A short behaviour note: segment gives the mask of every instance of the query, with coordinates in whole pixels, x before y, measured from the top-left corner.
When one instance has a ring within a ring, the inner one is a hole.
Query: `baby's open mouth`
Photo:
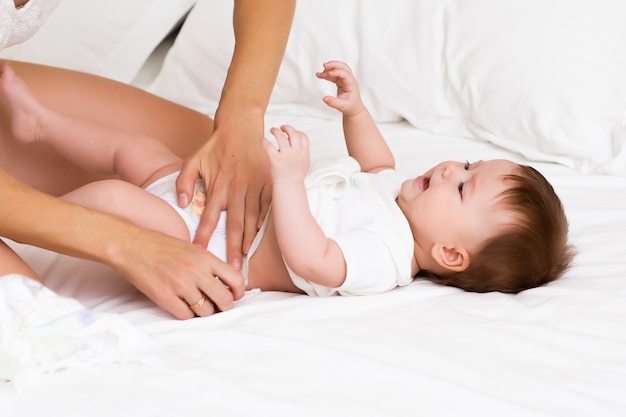
[[[423,191],[425,191],[429,188],[430,178],[431,177],[425,177],[423,181]]]

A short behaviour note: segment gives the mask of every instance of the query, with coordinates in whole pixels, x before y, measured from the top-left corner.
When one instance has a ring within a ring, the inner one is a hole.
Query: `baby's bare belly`
[[[246,289],[250,289],[259,288],[266,291],[277,291],[303,293],[303,291],[296,287],[293,283],[289,275],[281,255],[276,238],[273,219],[270,217],[264,235],[258,246],[256,251],[249,260],[248,281]]]

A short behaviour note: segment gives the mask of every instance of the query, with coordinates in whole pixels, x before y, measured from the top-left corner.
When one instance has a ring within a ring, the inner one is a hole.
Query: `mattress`
[[[532,164],[548,177],[563,201],[570,224],[570,240],[579,250],[573,266],[562,278],[546,286],[511,295],[498,293],[474,294],[418,279],[408,286],[375,296],[318,298],[277,292],[249,292],[232,310],[206,318],[178,321],[162,311],[107,267],[19,245],[14,246],[59,295],[76,298],[93,312],[118,314],[143,335],[154,349],[152,362],[102,363],[44,374],[37,383],[18,393],[8,385],[0,387],[0,410],[10,410],[12,416],[47,415],[81,416],[86,415],[163,416],[205,412],[222,416],[322,416],[459,415],[556,416],[623,415],[626,407],[626,264],[623,239],[626,234],[626,178],[583,175],[557,164]],[[428,134],[401,122],[380,125],[397,159],[398,168],[408,175],[417,175],[441,160],[521,159],[514,154],[482,141]],[[289,123],[310,134],[313,161],[339,156],[345,152],[339,120],[268,115],[267,126]]]

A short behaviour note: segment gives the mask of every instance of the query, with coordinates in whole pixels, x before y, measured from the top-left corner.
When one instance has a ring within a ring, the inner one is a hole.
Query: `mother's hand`
[[[125,278],[160,307],[179,319],[187,319],[196,316],[208,316],[217,311],[231,310],[235,301],[243,296],[245,289],[244,279],[240,272],[220,260],[214,255],[197,245],[156,232],[136,228],[124,241],[124,245],[115,248],[111,263]],[[204,298],[205,302],[198,302]]]
[[[232,113],[221,118],[220,124],[216,116],[215,130],[210,138],[196,153],[186,160],[177,181],[177,190],[179,197],[179,205],[187,206],[195,181],[199,178],[203,179],[207,193],[206,204],[193,243],[205,248],[217,224],[221,211],[227,210],[228,214],[226,222],[228,262],[236,269],[241,269],[243,254],[247,254],[249,248],[268,211],[271,199],[271,183],[269,179],[269,163],[261,144],[263,133],[263,124],[262,115],[256,118],[256,123],[250,123],[250,119]]]

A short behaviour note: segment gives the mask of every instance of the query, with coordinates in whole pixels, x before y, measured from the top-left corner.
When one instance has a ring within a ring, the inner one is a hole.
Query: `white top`
[[[48,16],[57,6],[60,0],[30,0],[22,7],[18,9],[15,6],[14,0],[0,0],[0,50],[24,41],[31,37],[41,27]]]
[[[348,156],[331,162],[325,162],[314,167],[306,178],[305,183],[310,210],[327,237],[335,241],[343,253],[347,269],[345,281],[339,288],[332,288],[310,282],[297,275],[286,265],[291,278],[295,285],[310,296],[363,295],[381,293],[412,282],[411,270],[414,242],[409,223],[395,201],[405,178],[394,170],[385,170],[376,174],[362,173],[358,161]],[[164,199],[177,211],[189,228],[190,236],[194,236],[205,201],[203,191],[197,207],[193,202],[185,209],[178,208],[176,201],[175,182],[178,171],[156,181],[145,189]],[[208,249],[225,260],[225,211],[220,218],[224,232],[212,236]],[[249,260],[254,254],[267,226],[268,216],[258,233],[244,262],[243,273],[247,280]],[[202,191],[202,182],[198,181],[195,189]]]
[[[338,288],[331,288],[309,282],[288,269],[295,285],[310,295],[316,296],[343,295],[361,295],[381,293],[399,286],[407,285],[412,282],[411,267],[414,244],[412,233],[408,222],[395,201],[405,178],[394,170],[385,170],[375,174],[361,172],[358,162],[350,157],[344,157],[333,162],[315,166],[305,180],[311,212],[328,238],[333,239],[341,248],[346,262],[347,272],[345,282]]]

